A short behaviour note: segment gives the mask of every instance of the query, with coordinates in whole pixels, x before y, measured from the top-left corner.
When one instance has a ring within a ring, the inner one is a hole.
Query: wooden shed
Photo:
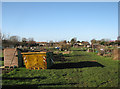
[[[113,60],[120,60],[120,47],[118,47],[118,48],[113,50],[113,56],[114,56]]]
[[[4,50],[4,66],[7,67],[16,67],[14,66],[19,67],[23,66],[23,62],[21,53],[20,49],[16,48],[7,48],[5,49]]]

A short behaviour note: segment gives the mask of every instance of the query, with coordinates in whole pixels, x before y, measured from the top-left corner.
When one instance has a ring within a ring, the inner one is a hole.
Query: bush
[[[71,46],[69,45],[62,45],[61,47],[61,51],[68,50],[66,51],[70,50]]]

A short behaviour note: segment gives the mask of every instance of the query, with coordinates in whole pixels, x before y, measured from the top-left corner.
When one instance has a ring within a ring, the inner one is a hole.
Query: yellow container
[[[46,56],[46,52],[24,52],[26,53],[21,53],[25,64],[26,69],[47,69],[47,65]]]

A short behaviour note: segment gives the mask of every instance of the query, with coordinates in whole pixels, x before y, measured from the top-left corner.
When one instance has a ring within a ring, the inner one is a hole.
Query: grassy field
[[[22,85],[24,87],[32,87],[36,88],[45,87],[117,87],[118,85],[118,65],[119,61],[115,60],[112,60],[112,58],[107,58],[100,56],[99,56],[94,53],[88,53],[83,51],[79,51],[79,49],[72,48],[71,50],[74,51],[70,54],[61,55],[58,59],[55,60],[55,64],[53,65],[51,69],[41,70],[30,70],[23,67],[24,68],[17,68],[12,71],[8,73],[4,73],[0,76],[2,76],[2,81],[3,87],[13,86],[18,87]]]

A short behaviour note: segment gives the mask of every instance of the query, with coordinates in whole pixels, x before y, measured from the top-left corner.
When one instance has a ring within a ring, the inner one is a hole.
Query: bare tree
[[[53,40],[49,41],[50,46],[53,46],[54,44]]]
[[[8,46],[12,44],[11,43],[9,39],[9,35],[7,34],[8,35],[4,34],[3,35],[0,31],[0,38],[2,42],[2,46],[3,48],[8,47],[10,47]]]
[[[110,41],[112,39],[105,38],[103,39],[100,40],[102,41]]]
[[[91,44],[93,44],[97,42],[95,39],[92,39],[91,42]]]
[[[23,37],[22,40],[21,45],[23,46],[27,46],[28,45],[27,40],[27,38]]]
[[[11,36],[10,39],[10,41],[15,42],[19,42],[20,41],[20,37],[18,36]]]
[[[22,42],[27,42],[27,40],[24,36],[22,39]]]
[[[65,44],[68,42],[65,40],[62,42]]]
[[[34,41],[34,38],[28,38],[28,44],[29,46],[33,46],[37,43]]]
[[[34,38],[30,37],[32,38],[28,38],[28,41],[34,41]]]
[[[75,42],[76,44],[77,39],[75,36],[74,38],[72,38],[70,42],[71,42],[71,45],[72,47]]]
[[[13,45],[15,47],[20,45],[20,37],[18,36],[10,36],[10,39],[9,40],[11,41],[11,45]]]
[[[7,38],[5,34],[2,34],[0,31],[0,39],[3,40],[7,40]]]

